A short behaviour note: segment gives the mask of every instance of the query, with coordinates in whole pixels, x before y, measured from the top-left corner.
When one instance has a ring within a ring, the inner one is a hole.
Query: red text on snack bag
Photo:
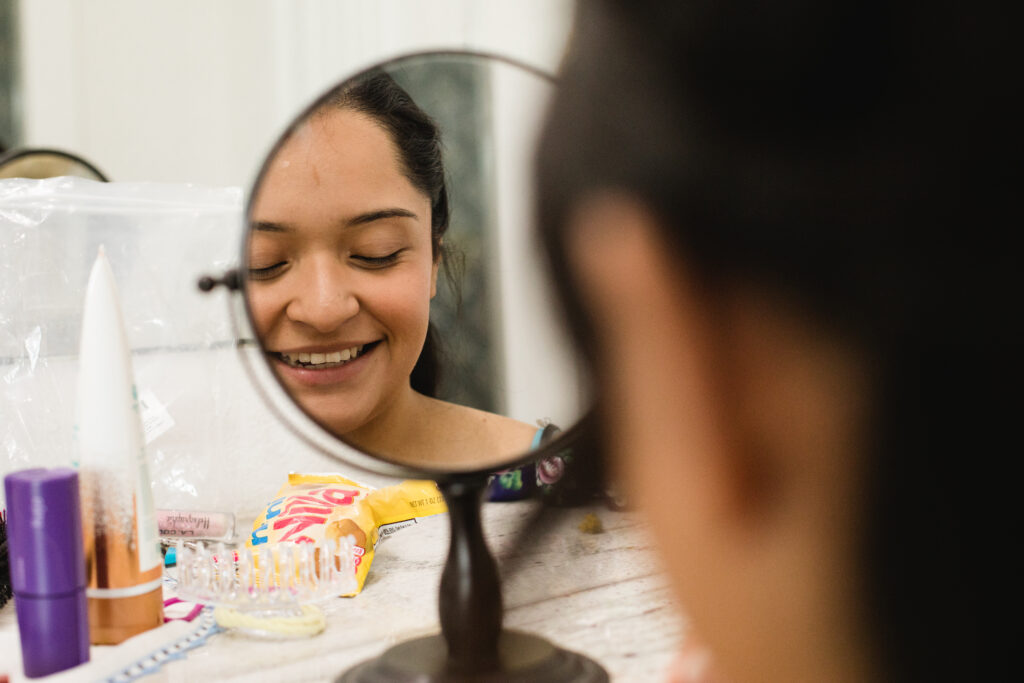
[[[273,530],[285,530],[277,542],[313,542],[310,536],[295,536],[309,527],[326,524],[327,516],[335,506],[350,505],[361,494],[359,490],[335,488],[321,488],[311,490],[305,494],[292,497],[288,500],[279,516],[273,523]]]
[[[293,541],[298,543],[299,538],[292,538],[293,535],[298,533],[315,524],[324,524],[327,517],[310,515],[296,515],[292,516],[283,517],[274,522],[273,529],[277,530],[282,529],[287,529],[278,539],[278,542]]]
[[[354,564],[354,568],[358,569],[365,551],[361,546],[355,545],[353,548]]]

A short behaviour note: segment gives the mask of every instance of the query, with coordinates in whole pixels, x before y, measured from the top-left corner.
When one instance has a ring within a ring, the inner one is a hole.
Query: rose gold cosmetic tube
[[[138,524],[138,514],[133,514],[127,527],[117,522],[121,511],[105,504],[103,479],[85,470],[82,477],[83,506],[83,535],[87,573],[87,596],[91,643],[97,645],[115,645],[132,636],[163,624],[163,588],[161,563],[143,570],[140,555]]]
[[[150,475],[132,370],[130,348],[126,337],[116,286],[110,265],[101,247],[89,277],[84,305],[80,346],[75,440],[77,451],[82,512],[83,541],[88,583],[86,589],[90,625],[90,639],[93,644],[115,644],[163,623],[162,566]]]

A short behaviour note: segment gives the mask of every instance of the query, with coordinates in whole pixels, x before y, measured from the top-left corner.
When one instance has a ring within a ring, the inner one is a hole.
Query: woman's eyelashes
[[[249,277],[253,280],[268,280],[277,276],[283,272],[288,265],[288,261],[281,261],[269,266],[249,268]]]
[[[402,248],[381,256],[353,253],[349,256],[361,269],[380,269],[388,267],[398,262],[401,255],[406,249]],[[248,273],[251,280],[259,281],[273,279],[284,273],[290,264],[286,259],[264,267],[250,267]]]
[[[374,269],[379,268],[383,268],[392,265],[397,262],[400,255],[406,249],[400,249],[383,256],[375,256],[360,254],[352,254],[351,258],[359,263],[361,267]]]

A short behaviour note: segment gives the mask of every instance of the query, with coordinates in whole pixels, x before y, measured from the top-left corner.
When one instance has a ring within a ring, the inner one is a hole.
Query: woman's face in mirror
[[[423,348],[439,264],[431,239],[431,199],[413,185],[405,174],[400,153],[388,131],[370,115],[328,103],[312,113],[281,145],[266,168],[251,209],[248,286],[253,321],[273,369],[292,397],[315,419],[333,432],[359,441],[359,432],[400,405],[409,389],[409,377]]]

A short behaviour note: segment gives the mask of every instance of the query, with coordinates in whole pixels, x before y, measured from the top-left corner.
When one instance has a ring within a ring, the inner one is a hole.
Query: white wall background
[[[465,48],[499,53],[554,72],[569,34],[572,0],[262,0],[178,0],[174,2],[139,2],[135,0],[21,0],[19,7],[24,145],[63,148],[84,155],[114,180],[184,182],[247,187],[274,138],[308,101],[330,84],[374,62],[418,49]]]
[[[564,428],[576,420],[583,412],[581,378],[576,375],[573,349],[555,317],[556,311],[551,300],[553,285],[549,280],[531,230],[534,194],[532,173],[535,139],[543,122],[543,113],[555,89],[549,82],[526,74],[523,70],[498,66],[492,69],[492,83],[495,142],[495,158],[502,160],[497,166],[497,197],[498,249],[496,310],[500,311],[505,405],[507,415],[526,422],[547,419]]]

